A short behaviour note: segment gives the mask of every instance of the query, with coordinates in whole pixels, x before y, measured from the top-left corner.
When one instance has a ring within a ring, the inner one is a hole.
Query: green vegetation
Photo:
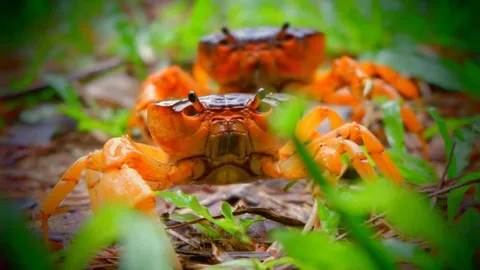
[[[75,84],[64,79],[63,74],[108,57],[120,57],[140,82],[154,67],[172,63],[189,64],[195,61],[197,41],[205,34],[218,31],[223,24],[233,29],[247,26],[280,25],[287,20],[293,26],[314,28],[326,33],[328,57],[334,57],[347,54],[389,66],[447,90],[466,93],[476,99],[480,91],[480,64],[468,56],[480,54],[480,37],[471,26],[480,25],[476,11],[480,10],[479,1],[384,1],[380,0],[312,1],[198,0],[194,1],[180,0],[166,3],[152,19],[147,16],[142,1],[83,1],[75,0],[52,4],[47,1],[34,1],[25,8],[0,17],[7,22],[4,30],[9,41],[4,47],[9,50],[21,48],[29,52],[25,74],[9,86],[16,91],[22,91],[39,78],[50,85],[48,89],[23,97],[27,107],[59,96],[63,102],[57,109],[78,122],[78,131],[100,130],[111,136],[124,135],[130,108],[114,109],[102,108],[94,102],[86,102],[79,97]],[[292,140],[306,166],[315,186],[321,188],[324,198],[316,200],[321,228],[311,232],[302,232],[295,229],[273,230],[269,239],[281,244],[286,256],[265,262],[255,259],[238,259],[211,266],[206,269],[231,269],[235,267],[250,269],[269,269],[275,266],[289,264],[302,269],[397,269],[399,264],[410,264],[422,269],[476,269],[475,258],[480,246],[480,215],[473,205],[461,210],[461,204],[472,183],[480,178],[480,172],[467,172],[475,142],[479,137],[479,116],[443,119],[435,108],[428,108],[428,114],[437,122],[422,134],[427,140],[440,133],[445,143],[446,175],[438,176],[432,164],[409,153],[406,148],[404,123],[400,120],[400,101],[379,101],[389,148],[385,150],[398,167],[408,185],[396,187],[382,177],[378,182],[356,184],[358,188],[332,188],[324,179],[321,168],[316,165],[303,144],[295,137],[295,127],[307,106],[305,100],[299,98],[278,108],[269,124],[279,134]],[[174,250],[167,236],[164,223],[122,205],[106,205],[86,221],[65,252],[52,253],[27,229],[24,221],[1,199],[0,204],[0,265],[13,263],[16,269],[53,269],[56,262],[61,269],[83,269],[103,247],[116,244],[123,248],[120,254],[120,267],[124,269],[171,269],[175,264]],[[190,222],[202,218],[206,221],[191,225],[211,240],[234,238],[250,245],[254,242],[247,233],[250,226],[262,218],[244,219],[233,215],[233,208],[226,201],[221,208],[223,218],[213,217],[207,207],[201,205],[196,197],[179,192],[161,191],[158,196],[179,208],[188,208],[194,212],[189,214],[172,213],[168,219],[180,222]],[[445,216],[436,203],[437,194],[418,191],[424,185],[437,185],[440,189],[445,181],[455,181],[456,185],[466,184],[448,191]],[[368,222],[372,215],[386,220],[398,237],[379,238]],[[18,99],[7,103],[9,108],[20,106]],[[480,199],[480,188],[477,183],[474,200]],[[56,64],[55,75],[48,68],[52,62]],[[0,119],[0,127],[6,124]]]

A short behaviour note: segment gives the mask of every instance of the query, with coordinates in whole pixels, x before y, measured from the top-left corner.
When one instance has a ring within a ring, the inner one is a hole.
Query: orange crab
[[[353,106],[352,120],[359,122],[365,114],[360,101],[366,97],[385,96],[390,99],[415,99],[419,97],[419,91],[415,84],[390,68],[369,62],[361,64],[347,56],[334,60],[331,69],[321,72],[317,71],[324,59],[325,41],[324,35],[316,30],[304,28],[292,28],[287,22],[281,27],[268,27],[248,28],[230,31],[226,27],[222,28],[222,33],[210,34],[201,39],[198,46],[198,62],[193,69],[193,77],[177,66],[170,66],[149,76],[142,86],[141,92],[129,123],[129,130],[140,130],[146,139],[151,141],[146,124],[146,109],[149,104],[165,98],[185,97],[191,89],[195,89],[200,96],[210,94],[214,91],[208,87],[211,78],[218,86],[218,93],[253,93],[262,87],[270,91],[281,92],[287,90],[300,91],[324,103]],[[416,135],[422,144],[422,148],[425,158],[428,158],[427,147],[422,135],[423,125],[417,118],[413,110],[404,103],[401,108],[401,115],[407,128]]]
[[[101,150],[93,152],[79,159],[66,171],[42,205],[40,217],[46,239],[48,235],[47,218],[57,212],[57,207],[79,182],[83,170],[86,169],[85,177],[93,210],[103,203],[114,200],[122,200],[143,211],[156,215],[154,190],[164,190],[174,185],[185,184],[197,184],[220,185],[247,182],[259,179],[267,179],[284,178],[294,180],[307,177],[306,169],[291,143],[271,132],[267,124],[267,118],[278,104],[293,99],[290,95],[278,93],[267,94],[261,89],[255,94],[236,93],[219,95],[210,95],[199,97],[194,92],[190,92],[187,99],[173,99],[151,103],[147,109],[147,121],[150,134],[159,147],[134,142],[129,136],[110,139]],[[373,134],[365,127],[356,123],[344,123],[336,112],[327,107],[318,106],[307,114],[297,125],[296,134],[300,140],[306,143],[307,148],[320,166],[324,168],[326,177],[334,183],[341,171],[342,163],[340,155],[348,153],[353,166],[364,180],[373,180],[377,178],[377,174],[358,144],[362,143],[382,173],[396,183],[401,183],[402,179],[397,168],[385,152],[383,146]],[[332,131],[323,135],[318,133],[317,126],[326,119],[330,121]]]

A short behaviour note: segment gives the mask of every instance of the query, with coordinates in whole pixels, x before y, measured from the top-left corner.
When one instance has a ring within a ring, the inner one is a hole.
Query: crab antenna
[[[188,95],[188,99],[192,104],[194,108],[197,112],[202,112],[204,109],[203,105],[201,104],[197,95],[194,91],[190,91]]]
[[[257,92],[253,101],[251,105],[252,108],[255,109],[259,107],[261,103],[261,101],[265,98],[266,94],[265,90],[262,88],[260,88]]]
[[[287,22],[285,22],[282,26],[280,32],[276,35],[277,39],[284,39],[286,36],[286,32],[289,27],[289,23]]]
[[[222,33],[226,36],[228,42],[229,42],[233,43],[237,41],[237,40],[226,26],[223,26],[221,29]]]

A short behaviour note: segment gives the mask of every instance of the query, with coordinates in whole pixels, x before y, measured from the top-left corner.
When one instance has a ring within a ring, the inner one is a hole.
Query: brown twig
[[[288,217],[276,214],[272,210],[264,208],[244,208],[235,210],[232,214],[235,216],[246,214],[254,214],[266,218],[287,226],[302,226],[306,225],[302,221]],[[195,220],[182,223],[169,226],[165,227],[168,229],[174,229],[203,222],[208,220],[205,218],[201,218]],[[224,218],[224,215],[213,216],[214,219],[219,219]]]
[[[268,257],[270,255],[266,252],[258,252],[238,251],[235,251],[231,252],[226,252],[227,255],[235,259],[238,258],[251,258],[264,259]],[[179,254],[194,256],[214,257],[213,256],[215,255],[210,251],[198,251],[192,250],[176,249],[175,252]]]
[[[419,188],[415,189],[419,192],[421,192],[428,193],[430,189],[433,189],[437,187],[438,183],[434,183],[436,184],[425,184],[417,187]],[[444,185],[458,180],[464,177],[470,173],[468,172],[466,172],[454,177],[448,179],[444,181]]]
[[[445,169],[443,172],[442,176],[437,186],[437,191],[443,188],[446,178],[447,173],[451,163],[453,159],[454,151],[454,150],[456,146],[456,142],[454,142],[452,146],[451,152],[448,159]],[[434,196],[432,196],[431,205],[431,209],[433,209],[434,208],[437,201],[437,199],[436,195]]]
[[[429,194],[428,193],[428,197],[432,197],[437,196],[442,194],[447,193],[452,190],[463,186],[471,185],[476,183],[480,183],[480,179],[475,179],[475,180],[464,183],[460,183],[440,190],[438,190]]]
[[[120,66],[126,63],[122,59],[116,58],[111,59],[107,60],[96,65],[91,69],[83,72],[73,73],[65,77],[66,81],[71,81],[82,80],[93,76],[97,74]],[[36,91],[45,89],[51,86],[48,82],[41,82],[32,85],[28,88],[16,91],[11,91],[4,93],[0,93],[0,100],[5,99],[13,98],[25,95]]]

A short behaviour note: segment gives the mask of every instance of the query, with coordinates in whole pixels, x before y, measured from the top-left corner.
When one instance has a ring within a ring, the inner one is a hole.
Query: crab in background
[[[143,84],[129,124],[129,131],[140,131],[147,142],[153,142],[146,123],[148,105],[166,98],[184,98],[193,88],[199,96],[215,93],[253,93],[261,87],[273,92],[283,92],[287,90],[305,94],[322,103],[340,105],[348,105],[353,107],[352,120],[360,123],[365,113],[361,100],[378,96],[402,100],[402,104],[400,113],[406,127],[417,136],[422,146],[422,152],[428,160],[427,144],[422,136],[423,126],[412,109],[403,100],[420,98],[419,90],[415,84],[390,68],[370,62],[360,63],[347,55],[334,60],[330,69],[323,71],[318,71],[319,66],[323,63],[325,54],[325,37],[322,33],[312,29],[290,27],[287,22],[281,27],[267,27],[247,28],[231,31],[224,26],[221,33],[216,33],[205,36],[199,41],[197,54],[198,62],[193,66],[192,75],[177,66],[170,66],[150,75]],[[212,80],[219,86],[215,92],[208,84]]]

